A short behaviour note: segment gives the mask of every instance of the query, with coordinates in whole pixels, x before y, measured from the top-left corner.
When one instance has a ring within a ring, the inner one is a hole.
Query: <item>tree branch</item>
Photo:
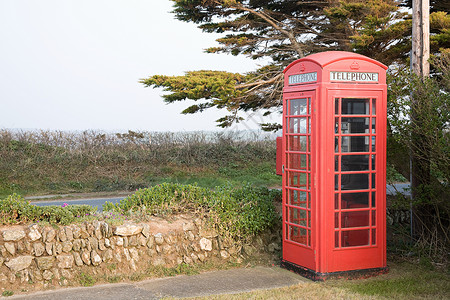
[[[239,10],[246,11],[259,17],[264,20],[268,23],[276,30],[277,30],[283,34],[290,40],[291,44],[294,49],[298,54],[300,58],[304,57],[304,53],[303,49],[296,39],[294,34],[292,32],[285,29],[278,25],[277,23],[281,23],[280,22],[266,14],[267,13],[257,11],[253,9],[246,7],[239,3],[235,3],[237,4],[231,4],[230,7],[234,8]],[[215,1],[215,3],[219,5],[224,5],[219,1]]]

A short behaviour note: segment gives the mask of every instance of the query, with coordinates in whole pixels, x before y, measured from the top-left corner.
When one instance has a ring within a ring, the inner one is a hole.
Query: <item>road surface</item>
[[[61,206],[65,203],[69,204],[70,205],[82,205],[86,204],[91,206],[96,207],[99,212],[102,212],[103,207],[102,206],[105,202],[109,202],[116,203],[125,198],[126,197],[108,197],[106,198],[83,199],[78,199],[74,200],[70,199],[56,200],[32,200],[31,203],[37,206],[49,206],[53,205],[57,206]]]
[[[72,205],[81,205],[85,204],[97,207],[97,209],[100,213],[102,210],[102,205],[106,202],[116,203],[125,198],[124,196],[120,197],[110,197],[96,198],[78,199],[74,200],[70,199],[54,200],[43,200],[43,198],[35,199],[36,200],[31,200],[31,204],[39,206],[48,206],[52,205],[61,206],[65,203]],[[397,191],[406,195],[410,195],[410,187],[409,183],[397,183],[399,184],[387,185],[387,195],[396,195]]]

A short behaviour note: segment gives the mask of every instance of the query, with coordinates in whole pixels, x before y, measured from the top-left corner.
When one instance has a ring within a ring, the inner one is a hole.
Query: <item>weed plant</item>
[[[144,212],[148,214],[162,216],[186,212],[196,212],[208,216],[211,223],[215,225],[220,232],[238,240],[258,234],[273,226],[278,218],[273,203],[274,199],[280,197],[280,191],[258,187],[254,187],[249,184],[242,186],[235,186],[230,184],[210,189],[192,185],[186,185],[170,183],[166,183],[145,189],[140,189],[133,194],[115,204],[106,202],[103,207],[104,211],[112,211],[123,214],[132,214],[136,212]]]
[[[96,208],[88,205],[77,205],[61,207],[57,206],[49,206],[41,207],[33,205],[19,195],[14,194],[4,199],[0,200],[0,224],[14,224],[34,222],[45,222],[54,225],[58,224],[65,225],[75,222],[78,218],[90,216],[95,213]]]

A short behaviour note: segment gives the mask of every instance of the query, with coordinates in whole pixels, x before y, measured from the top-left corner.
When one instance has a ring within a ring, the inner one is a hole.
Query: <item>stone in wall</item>
[[[34,225],[29,226],[28,239],[29,237],[30,241],[34,241],[39,240],[42,236],[42,235],[39,230],[39,226],[36,224],[32,224]]]
[[[6,262],[5,263],[5,264],[11,271],[16,272],[24,269],[29,267],[33,259],[33,257],[31,256],[19,256],[19,257],[12,259]]]
[[[33,243],[33,252],[36,257],[42,256],[44,254],[45,250],[45,249],[44,245],[40,242],[37,242]]]
[[[75,263],[77,266],[81,266],[83,265],[83,261],[80,254],[77,252],[73,252],[74,259]]]
[[[16,252],[16,248],[15,243],[11,242],[5,242],[4,246],[7,251],[12,255],[14,256]]]
[[[12,230],[7,230],[3,231],[2,235],[4,241],[17,241],[23,239],[25,236],[25,231],[21,229],[16,229]]]
[[[212,250],[212,241],[209,239],[205,238],[201,238],[200,241],[200,246],[201,250],[210,251]]]
[[[56,232],[55,230],[51,228],[47,228],[46,233],[46,240],[44,241],[49,242],[53,242],[56,237]]]
[[[121,236],[130,236],[138,234],[142,232],[143,227],[139,225],[129,223],[129,224],[120,225],[115,228],[114,234]]]
[[[144,238],[148,238],[150,235],[150,228],[149,224],[145,224],[145,222],[142,226],[142,234],[146,237]]]
[[[91,253],[91,259],[92,263],[94,266],[98,266],[102,261],[102,259],[98,253],[94,250]]]
[[[154,235],[154,239],[156,244],[158,245],[162,245],[164,243],[164,239],[161,233],[158,233]]]
[[[66,255],[58,255],[56,258],[58,263],[57,264],[58,267],[62,269],[68,269],[73,267],[74,258],[73,255],[68,254]]]
[[[48,270],[53,268],[54,260],[55,262],[55,257],[51,256],[47,257],[40,257],[35,259],[39,270]]]
[[[91,255],[89,251],[87,250],[83,250],[81,254],[82,262],[83,260],[84,264],[89,265],[91,264]]]
[[[64,228],[66,237],[68,242],[73,241],[74,237],[73,236],[73,231],[71,227],[69,226],[65,226]]]

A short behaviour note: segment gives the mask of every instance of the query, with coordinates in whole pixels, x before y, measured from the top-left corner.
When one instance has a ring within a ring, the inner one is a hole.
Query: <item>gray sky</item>
[[[186,116],[178,113],[193,103],[187,102],[165,105],[160,96],[163,91],[143,87],[137,80],[156,74],[182,75],[184,71],[205,69],[243,72],[255,69],[258,62],[239,57],[203,53],[203,49],[215,45],[216,35],[203,33],[193,24],[177,21],[170,12],[172,1],[166,0],[0,0],[0,128],[25,128],[71,130],[99,129],[106,130],[122,130],[126,129],[155,131],[216,130],[214,120],[225,113],[214,111]],[[241,129],[248,126],[256,128],[254,121],[248,121]]]

